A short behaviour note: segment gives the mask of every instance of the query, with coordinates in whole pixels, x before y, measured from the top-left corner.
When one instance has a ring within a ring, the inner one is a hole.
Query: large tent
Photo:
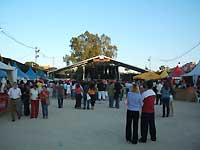
[[[12,67],[7,65],[2,62],[0,62],[0,70],[2,70],[6,72],[7,74],[8,79],[12,82],[16,81],[17,79],[17,71],[15,67]]]
[[[174,78],[179,77],[180,77],[186,73],[178,66],[175,66],[177,67],[173,70],[169,76]]]
[[[30,80],[35,80],[37,78],[36,74],[30,66],[28,70],[26,73],[26,74]]]
[[[28,79],[28,76],[18,67],[16,63],[14,63],[13,66],[16,67],[17,71],[17,79],[24,79],[24,78]]]
[[[191,76],[193,79],[193,83],[196,85],[198,78],[200,75],[200,60],[199,62],[192,71],[188,73],[183,75],[184,76]]]
[[[7,77],[7,73],[4,71],[0,70],[0,78]]]
[[[40,70],[38,70],[36,74],[38,79],[42,79],[47,80],[48,79],[46,73],[45,75],[44,71]]]
[[[161,79],[166,78],[169,76],[166,70],[164,70],[160,75],[160,77]]]
[[[150,80],[155,80],[160,78],[161,77],[157,74],[153,72],[146,72],[141,74],[140,74],[133,77],[133,79],[137,79]]]

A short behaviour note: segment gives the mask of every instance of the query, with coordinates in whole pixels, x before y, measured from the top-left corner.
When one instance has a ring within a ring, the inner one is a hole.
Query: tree
[[[165,66],[163,65],[158,68],[162,71],[165,70]]]
[[[25,62],[25,65],[27,65],[35,68],[38,69],[44,70],[45,69],[37,64],[38,63],[32,62]]]
[[[67,63],[66,64],[66,66],[69,66],[70,64],[70,56],[66,54],[63,58],[63,62]]]
[[[63,57],[63,61],[67,63],[65,64],[69,64],[70,60],[73,63],[75,63],[92,57],[100,55],[104,55],[109,57],[114,58],[117,56],[117,46],[113,45],[111,45],[111,38],[104,34],[102,34],[99,38],[99,35],[97,34],[93,34],[87,31],[86,32],[82,34],[77,37],[72,37],[71,41],[70,39],[71,54]]]

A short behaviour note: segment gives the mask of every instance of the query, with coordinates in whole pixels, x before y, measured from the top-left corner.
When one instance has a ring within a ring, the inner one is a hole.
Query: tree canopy
[[[44,70],[44,68],[40,66],[36,63],[31,61],[32,62],[25,62],[25,65],[27,65],[31,67],[34,67],[35,68]]]
[[[70,55],[66,55],[63,57],[63,61],[66,62],[67,65],[69,65],[69,62],[75,63],[92,57],[100,55],[104,55],[109,57],[114,58],[117,56],[117,46],[113,45],[111,45],[111,38],[104,34],[103,33],[100,37],[98,34],[93,34],[87,31],[86,32],[82,34],[77,37],[72,37],[72,39],[70,41],[70,46],[71,48]]]

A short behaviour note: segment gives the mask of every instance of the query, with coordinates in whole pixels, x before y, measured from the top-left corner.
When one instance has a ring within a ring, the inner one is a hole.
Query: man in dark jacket
[[[117,81],[114,86],[114,98],[113,96],[115,103],[115,108],[118,108],[119,110],[119,106],[120,96],[122,86],[121,85],[119,82],[120,81]]]

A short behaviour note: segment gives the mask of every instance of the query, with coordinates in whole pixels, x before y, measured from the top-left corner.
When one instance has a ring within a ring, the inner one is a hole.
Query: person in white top
[[[37,85],[33,85],[33,89],[32,87],[30,91],[31,107],[31,114],[30,118],[37,118],[38,117],[39,107],[39,99],[38,98],[39,94],[39,90],[37,89]]]
[[[67,83],[67,87],[66,91],[67,97],[70,97],[71,93],[71,87],[70,83]]]
[[[162,104],[161,97],[161,90],[163,86],[161,82],[159,81],[160,82],[156,85],[157,91],[156,100],[156,104],[157,106],[160,100],[160,106]]]
[[[8,93],[10,100],[11,104],[10,102],[11,106],[11,115],[12,121],[15,121],[15,112],[17,112],[18,118],[19,120],[21,117],[21,98],[20,100],[22,93],[21,95],[21,91],[18,87],[16,82],[14,82],[13,87],[9,89]]]

